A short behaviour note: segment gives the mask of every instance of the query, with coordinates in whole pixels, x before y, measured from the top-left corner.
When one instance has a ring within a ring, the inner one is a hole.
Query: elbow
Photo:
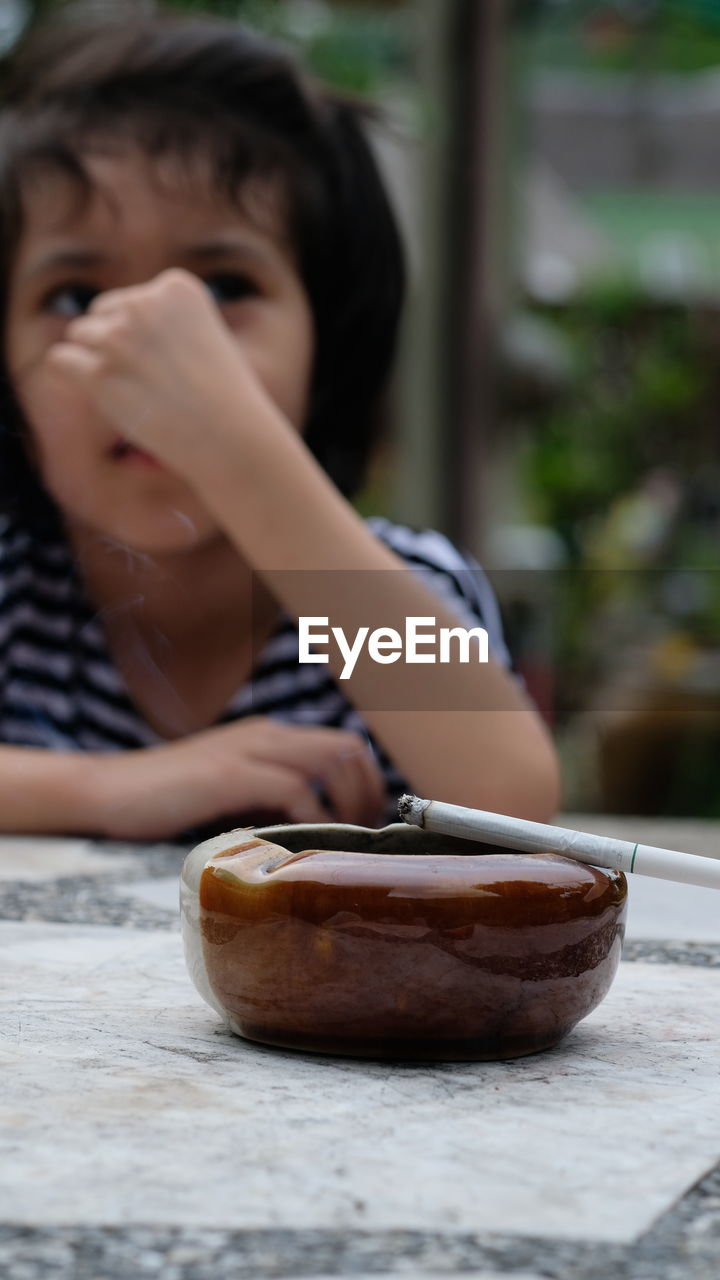
[[[476,736],[467,735],[458,748],[457,720],[453,720],[449,732],[432,754],[424,759],[422,768],[404,770],[408,789],[425,798],[543,823],[551,823],[561,805],[561,777],[558,759],[551,734],[534,711],[524,714],[471,717]]]
[[[541,823],[550,823],[556,816],[562,800],[562,790],[560,766],[553,742],[544,725],[533,716],[527,732],[497,753],[493,761],[493,767],[480,778],[475,777],[472,785],[463,787],[464,797],[458,799],[456,803]]]

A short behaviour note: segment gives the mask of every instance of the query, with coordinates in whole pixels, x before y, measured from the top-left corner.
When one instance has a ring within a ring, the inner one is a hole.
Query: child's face
[[[248,215],[221,201],[201,179],[191,184],[172,163],[156,164],[132,149],[84,157],[95,186],[88,202],[81,202],[62,177],[39,180],[27,194],[27,216],[9,287],[7,358],[10,375],[30,429],[32,451],[43,480],[71,528],[84,532],[93,531],[141,551],[161,553],[185,549],[214,537],[219,533],[193,489],[173,474],[119,448],[117,431],[44,363],[49,348],[61,339],[68,322],[82,313],[99,292],[146,283],[168,267],[182,267],[200,276],[214,293],[226,323],[266,390],[292,425],[301,432],[306,417],[314,347],[314,330],[310,305],[287,240],[277,198],[265,187],[265,200],[250,203]]]

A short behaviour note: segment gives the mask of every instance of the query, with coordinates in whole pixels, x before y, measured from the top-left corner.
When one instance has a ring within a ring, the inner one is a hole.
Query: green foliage
[[[561,68],[630,73],[643,68],[682,74],[696,72],[720,64],[720,7],[715,0],[657,0],[653,3],[634,4],[627,0],[576,0],[561,4],[546,0],[538,26],[533,55],[534,64],[542,68]]]
[[[411,30],[409,13],[401,7],[389,11],[361,5],[326,6],[313,21],[302,20],[301,12],[288,0],[245,0],[239,7],[241,19],[254,27],[289,43],[301,51],[306,63],[317,76],[326,82],[347,90],[362,93],[376,91],[392,80],[408,76],[411,70]]]
[[[548,407],[525,446],[522,463],[526,487],[534,516],[561,532],[576,563],[582,560],[583,534],[588,521],[604,512],[619,495],[633,489],[646,471],[659,466],[686,473],[706,465],[706,435],[699,428],[708,415],[713,390],[717,389],[717,358],[693,312],[680,304],[660,305],[621,285],[595,290],[553,316],[573,354],[574,378],[563,400]]]
[[[522,445],[519,462],[530,516],[560,533],[568,550],[568,569],[557,575],[552,612],[554,630],[553,659],[560,678],[555,711],[560,724],[585,706],[591,691],[612,680],[626,653],[643,644],[651,651],[660,637],[681,634],[699,650],[717,648],[720,631],[720,573],[718,569],[718,538],[720,531],[720,464],[716,420],[720,389],[716,314],[680,304],[660,304],[622,284],[592,291],[565,308],[541,311],[563,334],[571,352],[574,372],[563,396],[544,408]],[[634,521],[647,519],[648,476],[666,475],[678,494],[678,504],[654,546],[625,541]],[[678,779],[672,803],[687,812],[683,779]],[[688,604],[671,604],[684,596]]]

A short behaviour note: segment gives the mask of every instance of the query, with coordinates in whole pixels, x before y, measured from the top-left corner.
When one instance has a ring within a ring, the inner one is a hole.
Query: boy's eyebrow
[[[220,237],[220,238],[192,245],[185,246],[181,251],[181,255],[189,259],[208,261],[230,256],[236,256],[255,261],[260,265],[271,263],[272,257],[271,253],[259,246],[231,237]]]
[[[184,259],[210,262],[230,256],[241,257],[255,262],[259,265],[268,265],[272,260],[271,254],[259,246],[227,236],[192,245],[183,246],[177,250],[177,256]],[[48,251],[28,263],[22,274],[26,279],[33,279],[59,269],[78,269],[102,266],[110,260],[109,256],[99,251],[77,247],[68,247]]]
[[[68,248],[49,251],[30,261],[21,274],[29,279],[44,275],[58,268],[65,268],[70,269],[91,267],[101,265],[106,261],[106,256],[100,252],[78,248]]]

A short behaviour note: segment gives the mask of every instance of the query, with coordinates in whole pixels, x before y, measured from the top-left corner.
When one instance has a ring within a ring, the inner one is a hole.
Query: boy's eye
[[[45,299],[43,306],[45,310],[68,319],[72,319],[86,312],[101,290],[84,284],[64,285],[52,290]]]
[[[205,278],[204,282],[218,305],[236,302],[248,297],[257,296],[260,291],[256,283],[246,275],[234,273],[220,273]]]

